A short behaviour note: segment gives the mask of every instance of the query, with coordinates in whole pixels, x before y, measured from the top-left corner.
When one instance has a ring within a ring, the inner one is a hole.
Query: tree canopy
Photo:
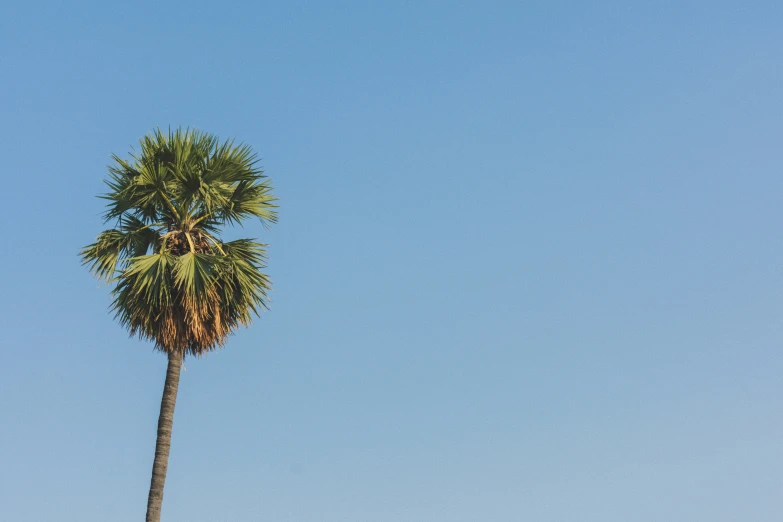
[[[82,260],[98,278],[114,284],[112,309],[120,323],[133,335],[154,341],[156,348],[167,353],[200,355],[223,345],[228,335],[242,325],[246,326],[267,306],[270,281],[265,274],[266,246],[251,239],[222,241],[221,230],[256,217],[266,226],[277,221],[276,206],[270,181],[259,167],[256,154],[246,144],[235,144],[233,140],[221,141],[213,135],[189,129],[164,132],[159,129],[141,139],[139,151],[130,154],[128,159],[112,156],[114,163],[109,167],[108,192],[103,197],[109,202],[103,218],[114,227],[100,233],[95,242],[81,250]]]

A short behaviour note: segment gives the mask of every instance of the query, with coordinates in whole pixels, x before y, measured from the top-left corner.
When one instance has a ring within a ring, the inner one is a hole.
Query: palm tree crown
[[[81,251],[83,261],[97,277],[114,283],[112,308],[121,324],[134,335],[154,341],[156,348],[171,355],[200,355],[223,345],[228,335],[242,325],[248,326],[254,314],[266,307],[270,281],[261,270],[265,267],[265,245],[246,239],[223,242],[220,236],[221,227],[238,224],[247,218],[258,217],[265,226],[276,221],[276,207],[269,180],[257,165],[257,158],[248,145],[235,145],[233,141],[220,142],[216,137],[199,131],[178,129],[167,133],[157,130],[141,139],[140,150],[127,160],[112,155],[115,164],[110,167],[109,192],[103,196],[109,202],[104,218],[115,226],[99,234],[95,242]]]

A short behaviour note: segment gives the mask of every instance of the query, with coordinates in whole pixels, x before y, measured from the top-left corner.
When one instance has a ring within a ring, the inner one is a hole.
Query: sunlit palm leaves
[[[276,221],[275,201],[269,181],[257,165],[257,158],[248,146],[235,144],[198,131],[180,130],[166,133],[158,130],[141,139],[140,150],[126,160],[113,156],[115,164],[109,167],[106,221],[114,223],[114,227],[99,234],[95,242],[81,251],[83,261],[97,277],[115,283],[113,307],[119,320],[134,335],[153,340],[161,351],[199,355],[222,345],[229,334],[241,325],[249,325],[253,316],[266,307],[270,281],[261,271],[265,265],[265,245],[250,240],[222,241],[219,234],[221,228],[256,216],[265,226]]]

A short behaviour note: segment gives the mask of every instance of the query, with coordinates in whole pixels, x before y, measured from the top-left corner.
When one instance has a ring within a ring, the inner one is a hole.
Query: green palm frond
[[[189,252],[177,258],[177,263],[174,269],[174,280],[175,288],[184,300],[190,301],[195,305],[215,298],[216,283],[218,279],[222,262],[222,256]]]
[[[85,263],[95,275],[101,279],[110,280],[114,275],[119,263],[129,258],[143,255],[158,245],[161,237],[159,228],[160,224],[147,224],[130,214],[121,217],[118,222],[117,228],[104,231],[97,237],[96,242],[84,248],[80,253]]]
[[[103,232],[79,253],[94,276],[115,283],[112,307],[120,323],[134,335],[153,340],[159,350],[199,355],[222,345],[230,333],[240,326],[250,324],[252,317],[268,306],[269,279],[264,273],[267,246],[248,239],[223,242],[219,235],[225,226],[238,224],[251,217],[257,218],[266,226],[277,221],[276,206],[271,184],[257,164],[257,157],[249,146],[221,140],[200,131],[179,129],[165,133],[158,129],[140,140],[140,149],[125,160],[113,155],[114,164],[109,167],[108,193],[102,196],[108,201],[104,219],[116,226]]]
[[[268,292],[271,288],[271,284],[268,278],[261,270],[265,265],[266,257],[265,245],[246,239],[242,239],[222,244],[222,249],[225,253],[226,272],[225,277],[227,282],[223,296],[227,306],[239,306],[243,311],[240,322],[245,325],[250,322],[250,311],[257,315],[261,309],[268,308]]]

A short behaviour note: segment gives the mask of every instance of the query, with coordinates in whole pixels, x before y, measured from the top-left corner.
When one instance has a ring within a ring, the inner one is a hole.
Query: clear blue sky
[[[281,221],[269,232],[252,223],[243,232],[270,243],[273,308],[250,329],[239,332],[222,352],[188,362],[181,384],[163,512],[165,521],[210,522],[616,522],[775,522],[783,520],[783,285],[781,227],[783,216],[783,6],[778,2],[366,2],[124,3],[72,1],[6,5],[0,12],[0,145],[2,160],[0,286],[0,521],[133,522],[144,516],[166,360],[149,345],[128,337],[108,314],[109,293],[79,265],[76,252],[102,229],[100,192],[110,153],[124,154],[154,126],[188,125],[254,145],[281,198]]]

